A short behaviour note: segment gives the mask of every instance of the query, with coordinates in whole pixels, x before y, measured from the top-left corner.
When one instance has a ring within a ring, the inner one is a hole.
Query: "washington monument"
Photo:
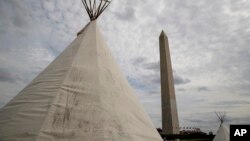
[[[177,110],[175,93],[173,75],[170,53],[168,39],[164,31],[162,31],[159,38],[160,52],[160,63],[161,83],[161,89],[162,109],[162,132],[165,134],[179,134],[179,128],[178,115]]]

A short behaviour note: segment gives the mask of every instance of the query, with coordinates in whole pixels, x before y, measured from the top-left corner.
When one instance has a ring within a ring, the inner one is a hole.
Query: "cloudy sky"
[[[250,1],[244,0],[220,0],[216,1],[202,0],[157,0],[135,0],[131,1],[119,0],[114,0],[97,21],[109,47],[127,79],[135,89],[140,100],[143,104],[154,123],[156,127],[161,127],[160,86],[158,37],[163,28],[169,38],[178,109],[180,126],[199,127],[205,131],[215,131],[220,126],[214,111],[226,112],[229,124],[250,123]],[[72,40],[76,38],[76,34],[89,20],[80,0],[71,1],[67,0],[0,0],[0,107],[3,106],[21,90],[70,44]]]

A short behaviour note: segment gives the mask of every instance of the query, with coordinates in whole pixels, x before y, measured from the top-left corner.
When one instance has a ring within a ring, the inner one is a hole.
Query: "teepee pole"
[[[89,8],[88,8],[86,0],[82,0],[82,2],[89,16],[90,17],[91,17]]]
[[[106,9],[109,4],[106,2],[105,2],[102,8],[97,16],[98,18],[100,14]]]
[[[91,21],[96,20],[108,6],[111,2],[111,0],[100,0],[99,4],[95,1],[97,0],[82,0],[82,2],[88,14]]]

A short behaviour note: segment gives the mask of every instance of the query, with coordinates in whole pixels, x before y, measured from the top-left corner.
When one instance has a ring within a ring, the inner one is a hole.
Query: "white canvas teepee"
[[[215,137],[213,140],[214,141],[229,141],[229,135],[230,137],[229,132],[229,131],[227,127],[222,123],[219,128]]]
[[[97,26],[96,20],[93,20],[79,33],[77,38],[43,71],[26,87],[4,107],[0,111],[0,140],[3,141],[160,141],[162,140],[148,116],[139,102],[127,80],[122,74],[119,68],[106,45]]]
[[[214,139],[212,140],[215,141],[229,141],[230,133],[229,135],[229,130],[225,125],[224,123],[226,115],[225,113],[221,113],[215,112],[215,113],[217,116],[220,122],[220,126]]]

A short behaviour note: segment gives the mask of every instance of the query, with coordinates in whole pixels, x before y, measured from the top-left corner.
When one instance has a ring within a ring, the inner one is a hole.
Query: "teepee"
[[[162,140],[151,121],[136,97],[133,90],[122,73],[103,39],[97,24],[96,20],[111,1],[101,0],[98,6],[96,1],[90,1],[82,0],[83,3],[89,15],[91,21],[79,32],[77,38],[46,68],[26,87],[4,107],[0,111],[0,140],[3,141],[160,141]]]
[[[216,114],[218,117],[220,121],[220,126],[214,139],[212,140],[215,141],[229,141],[229,135],[230,137],[229,130],[224,123],[225,117],[225,113],[221,114],[216,113]]]

